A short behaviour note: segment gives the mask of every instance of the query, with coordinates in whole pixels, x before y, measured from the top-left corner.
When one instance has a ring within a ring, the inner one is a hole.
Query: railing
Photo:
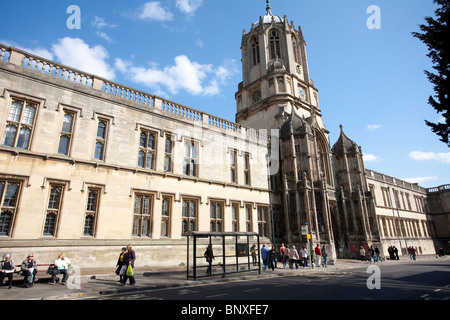
[[[213,127],[240,134],[242,134],[251,139],[268,142],[271,136],[251,128],[246,128],[236,123],[210,115],[201,111],[196,110],[120,84],[99,77],[34,55],[16,48],[7,46],[0,43],[0,61],[17,65],[40,74],[48,76],[58,80],[63,80],[82,87],[100,91],[115,98],[124,99],[151,108],[156,108],[171,114],[178,116],[194,121],[198,121]]]
[[[427,193],[435,193],[443,191],[450,191],[450,184],[446,184],[448,185],[444,185],[437,187],[433,188],[429,188],[427,189]]]
[[[103,83],[101,87],[101,91],[105,93],[109,94],[115,97],[119,97],[125,99],[138,103],[143,104],[147,106],[154,107],[155,97],[146,93],[112,82],[103,79]]]
[[[366,176],[373,178],[372,179],[397,185],[408,189],[417,191],[421,192],[425,192],[428,190],[422,187],[421,187],[417,184],[394,178],[374,171],[367,169],[365,170]]]

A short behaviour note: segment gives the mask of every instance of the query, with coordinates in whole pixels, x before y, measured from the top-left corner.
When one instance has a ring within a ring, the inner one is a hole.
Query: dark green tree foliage
[[[429,53],[427,56],[433,61],[433,68],[437,72],[424,71],[429,80],[434,86],[435,95],[429,97],[428,103],[436,110],[438,114],[442,114],[444,122],[433,123],[425,120],[426,124],[440,137],[440,141],[444,142],[450,148],[450,67],[450,0],[432,0],[439,6],[435,12],[435,17],[425,17],[426,24],[419,26],[422,33],[412,32],[413,36],[421,40],[428,48]]]

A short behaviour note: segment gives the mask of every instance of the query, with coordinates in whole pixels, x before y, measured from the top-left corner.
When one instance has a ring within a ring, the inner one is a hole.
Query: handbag
[[[127,268],[126,275],[127,276],[132,277],[130,276],[134,276],[133,269],[130,263]]]
[[[50,266],[49,266],[46,273],[51,275],[55,274],[55,276],[58,272],[57,268],[53,265],[52,265]]]

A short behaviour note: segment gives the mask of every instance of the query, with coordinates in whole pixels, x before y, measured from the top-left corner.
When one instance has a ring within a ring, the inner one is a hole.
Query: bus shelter
[[[225,277],[226,274],[257,271],[259,274],[261,269],[260,250],[260,238],[258,233],[232,232],[200,232],[196,231],[187,233],[187,278],[196,280],[198,278],[217,276]],[[210,244],[215,259],[208,262],[205,257],[206,249]],[[254,245],[254,253],[251,252]]]

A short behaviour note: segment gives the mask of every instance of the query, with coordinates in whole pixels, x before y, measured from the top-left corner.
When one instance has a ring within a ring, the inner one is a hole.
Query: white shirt
[[[68,258],[64,258],[64,259],[59,258],[55,260],[55,264],[58,268],[59,269],[68,269],[68,265],[71,263],[69,259]]]

